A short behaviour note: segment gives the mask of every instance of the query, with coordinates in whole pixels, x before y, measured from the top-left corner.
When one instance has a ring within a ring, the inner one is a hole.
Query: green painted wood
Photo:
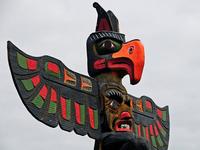
[[[35,97],[32,102],[37,108],[42,108],[42,107],[44,103],[44,102],[41,96],[40,97],[39,95]]]
[[[48,62],[46,62],[45,65],[45,72],[48,74],[57,78],[61,78],[61,74],[60,73],[56,73],[49,70],[48,67]]]
[[[138,131],[137,124],[134,124],[135,134],[137,137],[138,135]]]
[[[98,119],[98,110],[94,110],[94,121],[95,125],[94,123],[94,129],[98,129],[98,124],[99,126]]]
[[[34,86],[31,79],[26,79],[28,80],[21,80],[21,81],[23,84],[26,90],[29,91],[35,88],[34,87]]]
[[[163,147],[164,145],[164,144],[159,134],[156,138],[160,147]]]
[[[146,131],[144,126],[142,126],[142,130],[143,136],[146,140]]]
[[[167,134],[165,130],[162,128],[159,129],[161,133],[164,137],[166,137],[166,133]]]
[[[50,101],[48,112],[48,113],[55,114],[57,109],[57,104],[54,102]]]
[[[167,115],[166,111],[162,111],[162,120],[165,121],[166,121],[167,117]]]
[[[66,101],[66,119],[69,120],[71,119],[71,101],[72,100],[68,99]]]
[[[86,116],[85,111],[85,105],[80,105],[80,110],[81,120],[81,124],[83,124],[84,126],[85,122],[85,114]]]
[[[156,147],[157,147],[156,141],[154,136],[151,136],[151,141],[153,146]]]
[[[19,66],[24,69],[28,69],[27,62],[27,58],[24,57],[24,56],[17,52],[17,61]]]

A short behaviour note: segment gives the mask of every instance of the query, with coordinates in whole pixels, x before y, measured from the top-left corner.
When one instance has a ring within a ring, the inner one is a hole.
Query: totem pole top
[[[22,101],[30,113],[39,121],[51,127],[55,127],[59,125],[62,130],[69,131],[74,131],[79,135],[87,135],[95,140],[95,150],[127,150],[132,149],[141,150],[167,150],[169,138],[169,112],[167,106],[162,108],[158,107],[151,98],[144,96],[138,98],[127,93],[126,89],[122,84],[121,80],[125,75],[129,75],[131,84],[137,84],[141,79],[144,63],[144,47],[140,40],[136,39],[126,42],[125,35],[119,32],[119,23],[117,18],[112,11],[106,11],[96,2],[92,5],[96,8],[98,15],[97,23],[95,32],[90,34],[87,40],[87,49],[88,71],[90,77],[73,71],[67,67],[59,60],[50,56],[34,57],[26,54],[9,41],[8,44],[8,57],[10,68],[14,83]]]

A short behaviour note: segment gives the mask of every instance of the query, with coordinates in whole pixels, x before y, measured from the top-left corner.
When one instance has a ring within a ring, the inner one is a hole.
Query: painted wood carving
[[[49,56],[38,57],[34,57],[26,54],[9,41],[8,44],[8,55],[9,63],[13,79],[17,90],[24,104],[30,113],[37,119],[43,123],[51,127],[55,127],[60,126],[60,128],[66,131],[73,131],[79,135],[87,135],[95,140],[94,150],[167,150],[169,138],[169,114],[167,106],[163,108],[157,106],[151,98],[144,96],[137,98],[128,93],[122,83],[122,78],[128,74],[132,85],[137,84],[141,79],[144,63],[144,47],[140,40],[125,41],[125,35],[119,32],[119,27],[118,20],[112,11],[105,11],[97,2],[92,5],[96,8],[98,15],[96,31],[89,36],[87,40],[87,48],[88,70],[89,76],[83,75],[71,70],[64,65],[61,61]]]

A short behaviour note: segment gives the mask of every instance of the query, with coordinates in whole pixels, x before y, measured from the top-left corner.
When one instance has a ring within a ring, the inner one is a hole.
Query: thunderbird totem
[[[161,108],[157,106],[151,98],[144,96],[140,98],[135,97],[127,93],[126,89],[122,84],[122,78],[128,74],[130,78],[130,83],[133,85],[137,84],[141,79],[144,63],[144,48],[141,42],[137,39],[125,43],[125,35],[119,32],[118,18],[110,11],[106,11],[97,3],[92,4],[97,9],[98,16],[96,28],[96,32],[90,34],[87,40],[87,48],[88,70],[90,77],[77,73],[69,69],[60,61],[50,56],[34,57],[26,54],[20,50],[12,43],[8,41],[8,58],[11,71],[14,82],[21,99],[28,110],[34,117],[43,123],[51,127],[55,127],[59,125],[61,129],[69,132],[73,130],[78,135],[87,135],[95,140],[94,150],[167,150],[169,138],[169,118],[168,107]]]

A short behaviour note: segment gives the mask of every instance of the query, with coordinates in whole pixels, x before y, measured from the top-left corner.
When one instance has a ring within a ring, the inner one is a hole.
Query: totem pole
[[[96,28],[96,32],[90,34],[87,40],[87,48],[88,70],[90,77],[77,73],[69,69],[60,61],[50,56],[34,57],[26,54],[20,50],[12,43],[8,41],[8,58],[11,71],[14,82],[21,99],[28,110],[33,116],[41,122],[51,127],[55,127],[59,125],[62,130],[69,131],[73,131],[79,135],[87,135],[95,140],[94,150],[167,150],[169,138],[169,116],[168,107],[161,108],[157,106],[151,98],[144,96],[137,98],[127,93],[126,89],[122,84],[122,78],[128,74],[130,78],[130,83],[133,85],[137,84],[141,79],[144,63],[144,48],[139,39],[125,42],[125,35],[119,32],[118,18],[110,11],[106,11],[97,3],[92,4],[97,10],[98,16]]]

